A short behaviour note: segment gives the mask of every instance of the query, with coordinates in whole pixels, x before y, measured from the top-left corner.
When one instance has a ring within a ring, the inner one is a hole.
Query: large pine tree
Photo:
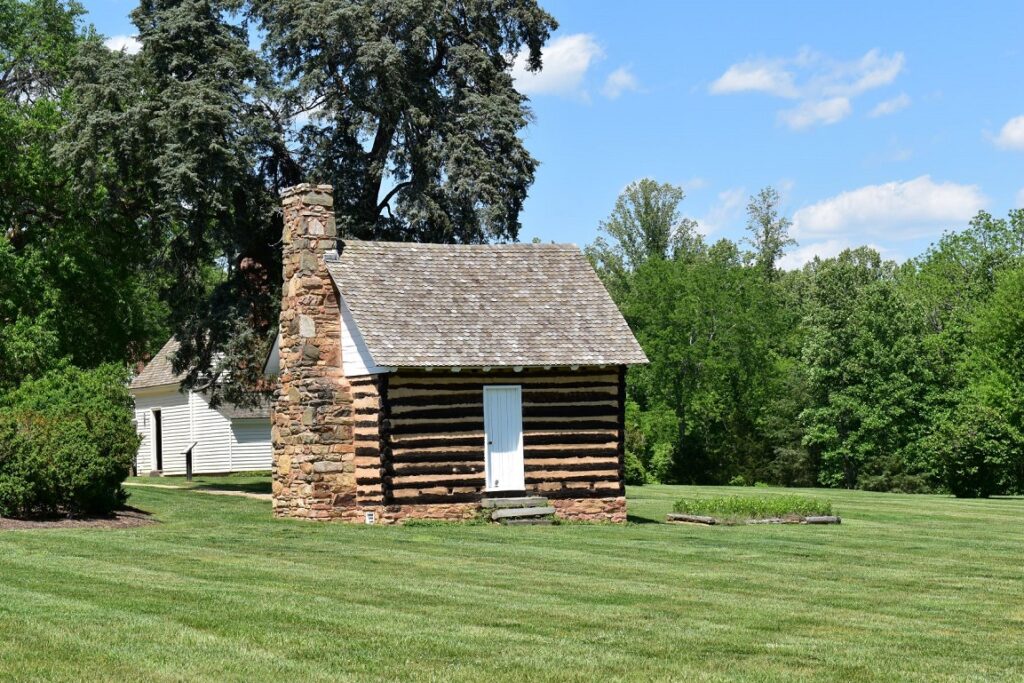
[[[519,215],[537,165],[518,136],[530,118],[526,99],[515,90],[510,70],[514,57],[525,50],[530,69],[540,68],[541,48],[556,22],[532,0],[349,0],[323,4],[297,0],[143,0],[132,14],[143,48],[137,56],[104,53],[97,41],[85,48],[76,66],[74,95],[82,104],[67,131],[66,160],[81,169],[80,182],[109,188],[107,209],[114,218],[135,224],[139,238],[160,246],[149,255],[153,268],[170,273],[164,296],[171,306],[171,324],[182,343],[178,364],[190,371],[186,384],[210,383],[211,377],[231,378],[219,385],[227,399],[240,402],[258,377],[259,360],[275,323],[280,278],[278,190],[301,181],[333,183],[341,235],[361,238],[465,243],[514,239],[520,230]]]

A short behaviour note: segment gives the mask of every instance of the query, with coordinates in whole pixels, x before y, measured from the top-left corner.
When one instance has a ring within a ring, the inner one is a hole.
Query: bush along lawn
[[[710,524],[738,524],[746,522],[804,522],[808,520],[819,523],[838,523],[838,517],[834,517],[831,500],[798,495],[750,496],[729,495],[704,498],[679,499],[673,506],[674,514],[669,515],[668,520]]]
[[[131,416],[132,400],[126,386],[126,370],[110,364],[93,370],[83,370],[64,364],[38,379],[24,381],[19,388],[0,397],[0,517],[35,518],[61,516],[75,517],[105,515],[121,507],[126,497],[121,485],[129,472],[139,440]]]
[[[130,487],[129,504],[152,513],[155,524],[133,528],[0,531],[0,681],[633,681],[1007,681],[1024,679],[1024,612],[1024,536],[1020,532],[1024,499],[959,500],[949,497],[799,489],[801,495],[830,498],[844,517],[843,527],[739,526],[725,530],[661,523],[677,501],[726,495],[786,496],[793,490],[660,486],[627,489],[631,525],[393,527],[312,523],[272,519],[268,501],[174,489]]]

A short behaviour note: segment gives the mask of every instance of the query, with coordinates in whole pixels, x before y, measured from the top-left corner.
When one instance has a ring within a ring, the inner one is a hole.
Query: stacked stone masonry
[[[578,499],[568,498],[550,500],[551,505],[556,509],[555,516],[564,519],[580,521],[623,523],[627,522],[627,508],[625,496],[618,496],[610,498],[584,498]]]
[[[330,186],[300,185],[283,195],[284,221],[283,248],[284,277],[280,322],[280,384],[272,425],[273,457],[273,502],[275,515],[326,520],[335,516],[337,510],[356,506],[356,496],[352,401],[349,383],[342,373],[340,353],[340,321],[337,294],[324,264],[323,254],[336,248],[336,230]]]

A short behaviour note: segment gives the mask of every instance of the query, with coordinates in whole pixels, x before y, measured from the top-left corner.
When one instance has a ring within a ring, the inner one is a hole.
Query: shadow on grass
[[[260,481],[256,482],[246,482],[242,483],[238,482],[208,483],[199,484],[193,488],[196,490],[205,490],[234,491],[250,493],[271,493],[272,490],[270,481]]]
[[[627,515],[627,522],[631,524],[661,524],[662,522],[656,519],[655,519],[633,515]]]

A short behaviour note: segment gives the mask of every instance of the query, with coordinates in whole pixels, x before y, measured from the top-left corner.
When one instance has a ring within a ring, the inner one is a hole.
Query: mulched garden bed
[[[107,516],[91,517],[75,517],[63,516],[48,518],[19,519],[0,517],[0,530],[63,529],[89,528],[110,529],[132,528],[158,523],[149,513],[135,508],[126,507]]]

